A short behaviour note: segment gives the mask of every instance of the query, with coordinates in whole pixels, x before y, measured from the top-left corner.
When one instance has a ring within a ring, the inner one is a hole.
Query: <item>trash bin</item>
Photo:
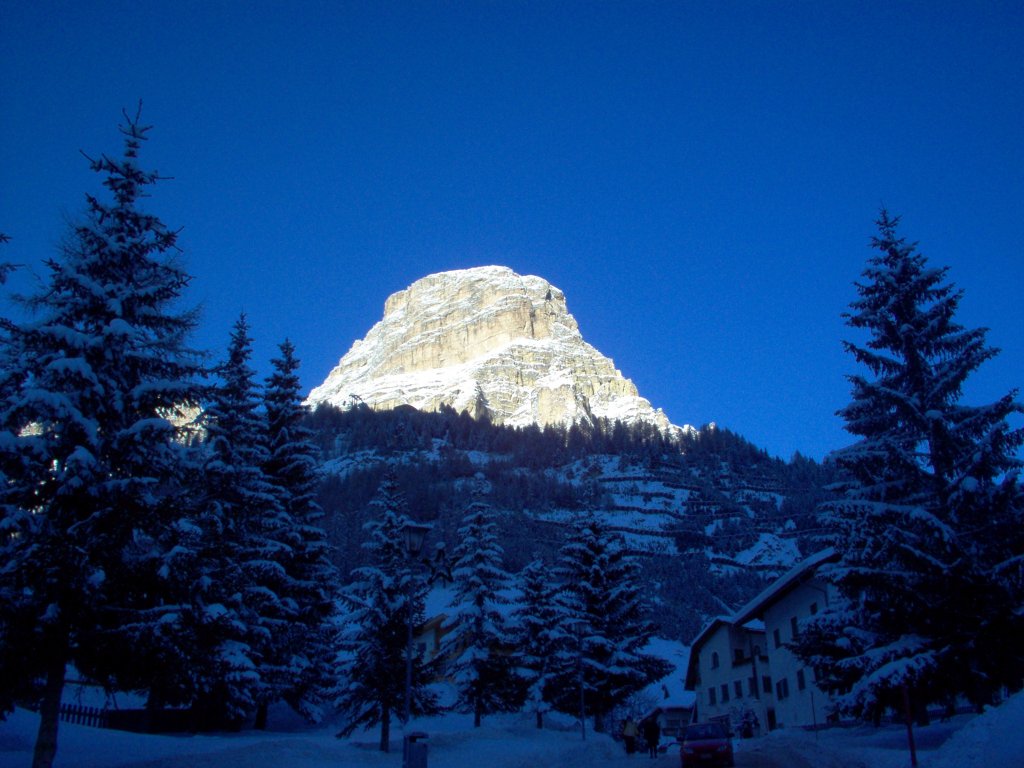
[[[428,738],[428,734],[424,732],[412,732],[404,736],[403,743],[403,768],[427,768],[427,763],[428,745],[420,740]]]

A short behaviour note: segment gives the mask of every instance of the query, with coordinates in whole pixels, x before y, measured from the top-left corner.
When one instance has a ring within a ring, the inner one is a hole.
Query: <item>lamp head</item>
[[[418,556],[422,549],[427,534],[432,530],[432,526],[409,521],[401,528],[403,546],[408,556],[413,557]]]

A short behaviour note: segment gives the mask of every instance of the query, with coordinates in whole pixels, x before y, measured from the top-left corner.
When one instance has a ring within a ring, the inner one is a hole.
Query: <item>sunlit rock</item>
[[[479,418],[486,415],[495,423],[517,426],[589,422],[596,418],[650,423],[666,434],[677,431],[664,414],[639,395],[635,386],[616,369],[613,362],[584,341],[574,317],[568,312],[564,293],[540,277],[519,275],[505,267],[491,266],[429,275],[387,298],[382,319],[348,351],[322,384],[311,391],[308,404],[327,402],[345,409],[361,402],[379,410],[405,405],[432,412],[444,404]]]

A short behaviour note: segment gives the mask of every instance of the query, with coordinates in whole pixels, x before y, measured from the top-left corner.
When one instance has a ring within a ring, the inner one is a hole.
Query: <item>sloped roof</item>
[[[691,644],[691,659],[694,654],[693,652],[700,648],[717,627],[724,624],[728,625],[734,623],[732,617],[723,615],[715,617],[709,621],[693,640]]]
[[[691,644],[691,653],[688,661],[685,685],[688,690],[694,690],[696,683],[697,665],[700,648],[719,626],[735,626],[747,632],[766,632],[762,617],[765,609],[782,597],[795,587],[811,577],[818,568],[825,563],[837,560],[839,556],[833,548],[829,547],[806,558],[773,582],[760,593],[731,616],[716,616],[700,631]]]
[[[834,548],[830,547],[813,554],[799,563],[782,576],[777,579],[733,615],[732,622],[741,624],[761,617],[768,606],[772,605],[797,586],[810,578],[821,565],[837,560],[839,556]]]
[[[744,623],[736,622],[734,617],[724,616],[717,616],[710,621],[701,631],[693,641],[687,667],[685,682],[685,689],[690,690],[695,690],[698,658],[700,648],[717,629],[722,626],[730,627],[734,626],[751,633],[765,633],[763,622],[754,621]]]

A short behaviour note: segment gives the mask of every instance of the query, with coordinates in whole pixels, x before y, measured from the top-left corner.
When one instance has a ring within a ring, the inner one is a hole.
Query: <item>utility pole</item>
[[[911,704],[910,690],[908,684],[902,684],[902,692],[909,748],[911,757],[911,764],[912,768],[917,768],[918,765],[913,730],[913,714]]]
[[[403,526],[401,531],[402,541],[408,564],[407,601],[406,609],[407,617],[407,634],[404,709],[404,725],[408,725],[411,719],[413,664],[413,617],[412,602],[415,586],[417,560],[419,556],[426,537],[432,526],[414,523],[410,521]]]

